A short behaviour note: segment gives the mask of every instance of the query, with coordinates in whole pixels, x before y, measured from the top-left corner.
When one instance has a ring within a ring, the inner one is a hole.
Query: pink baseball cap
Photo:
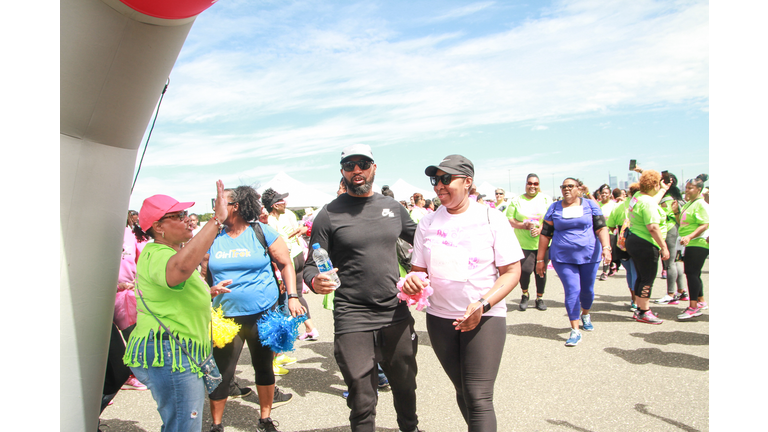
[[[146,232],[151,227],[153,222],[160,220],[165,214],[179,211],[187,209],[193,206],[195,202],[179,202],[170,196],[158,194],[145,199],[139,213],[139,224],[141,229]]]

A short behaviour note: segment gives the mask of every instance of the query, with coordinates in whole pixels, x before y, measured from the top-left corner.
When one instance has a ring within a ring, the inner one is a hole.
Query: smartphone
[[[631,159],[629,165],[629,170],[632,171],[636,168],[636,161],[635,159]]]
[[[667,170],[663,171],[662,170],[661,176],[662,174],[662,179],[665,183],[669,184],[671,181],[670,176]]]

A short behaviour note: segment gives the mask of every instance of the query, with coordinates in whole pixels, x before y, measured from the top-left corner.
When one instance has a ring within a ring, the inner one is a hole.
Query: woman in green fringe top
[[[211,352],[210,332],[211,297],[228,291],[226,280],[210,289],[196,269],[219,232],[221,222],[229,215],[223,184],[219,179],[217,183],[217,203],[214,217],[194,237],[189,222],[187,209],[193,206],[195,202],[180,202],[166,195],[155,195],[145,200],[139,214],[139,225],[134,231],[139,241],[151,238],[155,241],[146,245],[137,263],[137,280],[135,288],[143,295],[143,302],[137,293],[137,323],[128,340],[124,360],[138,380],[150,389],[162,420],[164,432],[201,431],[205,392],[201,370],[187,357],[172,337],[168,335],[149,311],[155,315],[185,347],[196,363],[202,363]]]
[[[680,225],[679,231],[680,243],[684,249],[683,254],[684,272],[686,276],[690,299],[690,305],[684,312],[678,315],[678,319],[684,320],[702,315],[702,310],[707,309],[707,305],[704,299],[703,284],[701,280],[701,272],[709,251],[708,231],[709,223],[708,204],[701,195],[705,180],[709,179],[707,174],[702,174],[686,182],[685,191],[685,198],[687,202],[679,211],[673,206],[673,211],[678,218]]]

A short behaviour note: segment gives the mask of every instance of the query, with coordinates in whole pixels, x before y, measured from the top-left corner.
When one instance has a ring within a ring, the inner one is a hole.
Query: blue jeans
[[[137,379],[148,387],[157,404],[157,408],[163,422],[160,432],[200,432],[202,427],[203,410],[206,392],[203,379],[191,372],[189,361],[177,346],[175,355],[180,359],[185,372],[171,372],[173,356],[170,341],[162,339],[164,360],[164,367],[152,367],[155,355],[151,337],[146,350],[146,362],[150,366],[146,369],[142,367],[131,367],[132,372]],[[144,342],[135,348],[138,353],[137,360],[143,364],[144,358]]]

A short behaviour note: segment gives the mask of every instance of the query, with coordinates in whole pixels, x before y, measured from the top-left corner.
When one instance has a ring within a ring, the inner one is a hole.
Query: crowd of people
[[[194,204],[158,194],[146,199],[139,212],[128,213],[102,411],[120,389],[150,390],[166,431],[201,431],[206,390],[202,365],[212,355],[223,382],[208,393],[213,432],[222,431],[227,398],[247,396],[253,390],[237,385],[233,377],[244,343],[249,347],[259,404],[258,431],[278,431],[271,410],[293,397],[275,386],[275,375],[289,373],[285,366],[297,360],[260,343],[259,319],[279,307],[292,317],[305,316],[299,342],[320,339],[304,296],[310,292],[326,296],[334,318],[333,354],[345,383],[351,431],[375,431],[378,388],[390,386],[400,432],[418,431],[416,384],[419,337],[414,328],[415,321],[404,297],[427,297],[426,322],[430,345],[455,390],[457,406],[470,431],[497,431],[493,392],[506,338],[507,296],[520,285],[519,311],[528,310],[531,275],[536,285],[535,309],[547,311],[544,298],[548,268],[553,268],[563,285],[570,332],[564,345],[578,346],[584,332],[596,330],[590,316],[596,284],[624,269],[634,321],[657,325],[663,322],[651,309],[652,288],[661,264],[668,291],[654,304],[688,303],[678,320],[696,319],[707,306],[700,274],[709,251],[707,174],[685,181],[683,195],[673,174],[638,168],[640,179],[626,191],[603,184],[593,192],[576,177],[564,178],[557,200],[541,192],[539,175],[527,174],[524,194],[508,197],[502,188],[490,198],[476,191],[474,163],[462,155],[450,155],[424,169],[437,195],[431,199],[415,192],[408,201],[397,201],[386,185],[379,194],[373,187],[377,166],[370,146],[358,144],[342,149],[340,161],[341,178],[337,198],[301,221],[287,206],[288,194],[269,189],[260,193],[250,186],[227,188],[218,181],[211,220],[200,227],[198,216],[187,212]],[[223,347],[212,346],[211,307],[241,326],[234,339]],[[335,268],[321,272],[313,258],[315,244],[327,251]]]

